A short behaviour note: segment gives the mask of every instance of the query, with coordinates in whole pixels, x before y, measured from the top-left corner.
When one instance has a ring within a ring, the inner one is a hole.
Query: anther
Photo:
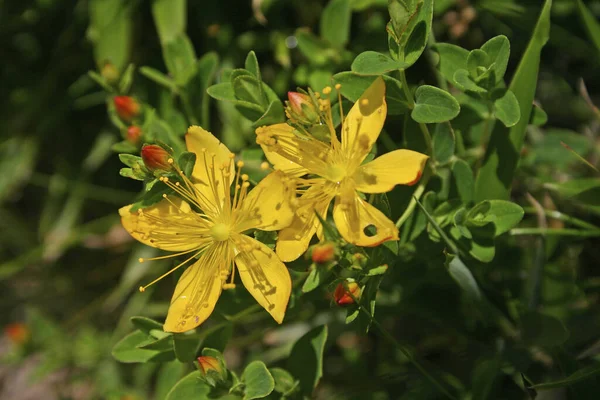
[[[144,262],[144,258],[140,258],[138,259],[139,263],[143,263]]]
[[[323,93],[323,94],[327,95],[331,93],[332,90],[330,86],[325,87],[322,91]]]
[[[162,197],[166,199],[167,198],[167,194],[162,194]]]
[[[170,158],[166,161],[170,164],[173,164],[174,162],[173,158]]]
[[[262,162],[260,166],[261,170],[268,170],[270,167],[269,163],[265,161],[266,162]]]
[[[250,177],[246,174],[242,174],[241,177],[241,178],[243,181],[247,181],[249,178]]]
[[[336,90],[340,90],[342,85],[339,83],[338,82],[335,86],[335,88]]]
[[[140,292],[144,292],[145,290],[146,289],[142,286],[140,286],[139,289]]]
[[[240,160],[241,161],[238,161],[236,165],[237,165],[238,168],[242,168],[244,166],[244,162]]]

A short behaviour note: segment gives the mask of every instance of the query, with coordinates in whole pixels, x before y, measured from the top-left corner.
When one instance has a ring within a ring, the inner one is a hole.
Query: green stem
[[[405,72],[404,70],[399,70],[402,87],[410,109],[414,109],[415,105],[414,99],[412,93],[410,92]],[[427,149],[427,154],[432,156],[432,142],[431,135],[428,129],[426,124],[423,123],[419,123],[419,126],[423,134],[425,142]]]
[[[452,400],[457,400],[455,396],[448,392],[446,388],[431,375],[417,360],[411,350],[397,341],[371,314],[359,301],[352,293],[348,287],[346,281],[343,281],[344,287],[348,295],[352,298],[354,302],[380,332],[386,340],[387,340],[405,356],[410,363],[417,368],[422,375],[442,393]]]
[[[550,218],[558,220],[589,230],[600,230],[600,227],[579,219],[568,215],[556,210],[543,209],[544,215]],[[537,214],[536,210],[532,207],[524,207],[524,211],[529,214]]]
[[[590,237],[595,237],[600,236],[600,230],[588,230],[572,229],[532,228],[515,228],[510,230],[511,236],[528,235],[567,236]]]
[[[423,175],[420,181],[418,186],[412,196],[408,206],[404,212],[396,222],[396,227],[400,228],[403,224],[412,214],[417,204],[417,202],[421,197],[425,191],[428,182],[432,175],[431,170],[428,165],[425,168]]]
[[[181,102],[187,116],[189,122],[193,125],[199,125],[199,122],[195,116],[190,103],[188,94],[186,92],[182,92],[180,95]]]
[[[436,77],[437,81],[439,87],[448,92],[448,84],[446,80],[439,70],[436,68],[436,64],[434,60],[435,55],[431,48],[433,46],[437,43],[434,35],[432,30],[428,38],[428,48],[425,52],[426,58],[433,72]]]

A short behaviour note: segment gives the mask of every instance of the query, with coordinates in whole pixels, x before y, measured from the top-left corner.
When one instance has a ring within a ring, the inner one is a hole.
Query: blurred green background
[[[161,398],[182,373],[151,363],[137,366],[120,364],[111,357],[111,347],[132,329],[128,318],[139,313],[160,320],[165,315],[172,286],[169,280],[155,288],[156,293],[137,293],[137,287],[167,265],[136,262],[153,251],[135,243],[121,227],[116,210],[134,200],[142,185],[118,175],[122,165],[112,147],[126,135],[109,119],[112,97],[88,74],[88,70],[110,79],[112,73],[122,76],[131,62],[132,91],[142,101],[156,108],[182,136],[191,116],[173,112],[187,95],[196,118],[235,151],[255,147],[253,125],[229,104],[204,97],[207,82],[190,82],[181,96],[163,89],[137,68],[144,66],[167,74],[163,46],[169,36],[186,32],[197,58],[219,56],[211,83],[219,82],[223,69],[242,66],[250,49],[256,52],[263,78],[282,99],[298,86],[322,89],[335,73],[349,69],[355,55],[366,50],[387,51],[385,25],[389,18],[386,0],[352,0],[350,34],[338,47],[326,42],[320,22],[326,0],[233,0],[207,1],[169,2],[102,0],[0,1],[0,294],[0,325],[6,327],[0,346],[0,399],[132,399]],[[597,166],[600,123],[580,90],[582,79],[592,101],[600,105],[600,53],[581,22],[575,0],[553,1],[551,39],[543,51],[536,100],[548,115],[545,127],[531,127],[513,196],[522,200],[526,191],[540,196],[546,208],[558,207],[598,222],[598,215],[562,202],[546,193],[542,183],[589,175],[589,171],[559,145],[562,140]],[[472,321],[449,277],[401,268],[389,282],[377,310],[382,322],[398,337],[416,347],[428,361],[476,385],[493,358],[493,330]],[[380,338],[371,333],[364,336],[344,327],[339,318],[328,316],[327,298],[319,292],[296,315],[332,321],[320,398],[437,398],[434,390],[412,375],[416,372],[396,367]],[[594,348],[600,330],[600,314],[598,310],[600,248],[597,239],[561,239],[549,238],[545,308],[569,323],[570,339],[557,357],[572,366],[578,362],[571,356]],[[510,78],[529,39],[543,2],[532,0],[439,0],[435,2],[433,31],[437,41],[454,43],[468,49],[477,48],[491,37],[504,33],[511,41],[511,56],[507,74]],[[516,304],[526,291],[524,273],[535,257],[535,238],[509,243],[493,263],[477,269],[493,299],[511,297]],[[300,322],[280,330],[243,328],[237,329],[228,349],[232,369],[244,365],[248,356],[279,360],[287,342],[305,328]],[[558,376],[568,372],[532,350],[525,355],[513,351],[532,375]],[[492,379],[502,399],[525,398],[509,370]],[[407,72],[410,83],[435,82],[435,72],[428,54]],[[388,131],[398,143],[402,137],[402,120],[390,121]],[[595,17],[600,16],[600,0],[584,2]],[[580,391],[582,398],[599,389],[593,380]],[[110,60],[115,70],[107,70],[105,62]],[[380,373],[387,362],[388,376]],[[562,391],[551,398],[563,399]],[[401,306],[393,296],[402,296]]]

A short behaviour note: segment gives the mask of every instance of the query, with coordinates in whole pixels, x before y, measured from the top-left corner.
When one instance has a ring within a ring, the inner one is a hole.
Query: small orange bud
[[[168,161],[172,159],[168,152],[161,147],[156,145],[146,145],[142,147],[141,154],[142,159],[146,167],[151,170],[171,170],[171,162]]]
[[[306,94],[290,91],[288,94],[288,100],[286,103],[286,115],[291,121],[300,123],[302,124],[311,125],[319,123],[320,119],[317,106],[313,102],[312,98]]]
[[[12,323],[4,327],[4,332],[7,337],[15,344],[21,345],[27,342],[30,336],[30,332],[28,328],[25,324],[21,323]]]
[[[127,140],[128,141],[133,144],[138,144],[140,140],[142,135],[142,131],[140,127],[132,125],[128,127],[126,136]]]
[[[323,244],[315,245],[312,249],[311,257],[313,262],[320,264],[326,263],[333,260],[335,256],[335,251],[336,249],[333,243],[324,243]]]
[[[312,107],[312,103],[311,98],[307,95],[296,92],[288,91],[288,98],[290,106],[295,113],[302,113],[302,104],[305,104],[307,106]]]
[[[138,102],[133,98],[129,96],[114,96],[113,100],[117,114],[124,120],[129,121],[136,117],[140,114],[140,106]]]
[[[111,63],[107,61],[102,67],[101,72],[102,77],[104,77],[107,82],[112,85],[118,81],[120,75],[118,69]]]
[[[334,299],[336,303],[340,306],[344,306],[349,305],[354,303],[353,295],[359,301],[361,293],[361,288],[355,281],[351,281],[347,280],[344,285],[344,282],[339,283],[334,292]],[[345,284],[348,288],[346,290]]]
[[[201,356],[197,359],[199,364],[200,370],[203,375],[207,375],[210,371],[214,371],[221,375],[222,371],[221,365],[218,359],[214,357],[208,356]]]

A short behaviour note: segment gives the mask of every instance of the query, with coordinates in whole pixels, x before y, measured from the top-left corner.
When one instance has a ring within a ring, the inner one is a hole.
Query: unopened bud
[[[286,110],[286,114],[291,121],[309,125],[315,124],[319,123],[320,118],[319,116],[318,109],[313,102],[310,96],[305,94],[290,91],[288,94],[288,98]]]
[[[361,289],[359,285],[354,281],[347,280],[344,282],[339,283],[334,292],[334,299],[336,303],[340,306],[344,306],[349,305],[354,303],[354,298],[359,301],[361,293]]]
[[[133,144],[138,144],[140,140],[142,135],[142,131],[140,127],[132,125],[128,127],[126,137],[127,141],[128,141]]]
[[[333,260],[335,256],[336,249],[333,243],[324,243],[322,244],[315,245],[312,249],[311,255],[312,261],[318,264],[323,264]]]
[[[111,63],[107,61],[108,62],[105,62],[101,70],[101,74],[104,79],[110,84],[115,84],[118,80],[120,75],[118,69]]]
[[[151,170],[170,170],[172,165],[169,161],[171,157],[169,153],[161,147],[156,145],[146,145],[142,147],[141,154],[142,159],[146,167]]]
[[[201,356],[197,359],[199,366],[199,368],[203,375],[207,375],[211,370],[221,375],[222,371],[222,367],[218,359],[214,357],[208,356]]]
[[[129,96],[114,96],[113,100],[117,114],[124,120],[129,121],[138,116],[141,108],[139,103],[133,98]]]
[[[13,323],[4,327],[4,332],[11,342],[18,345],[22,345],[28,341],[30,336],[30,331],[26,324],[20,323]]]

